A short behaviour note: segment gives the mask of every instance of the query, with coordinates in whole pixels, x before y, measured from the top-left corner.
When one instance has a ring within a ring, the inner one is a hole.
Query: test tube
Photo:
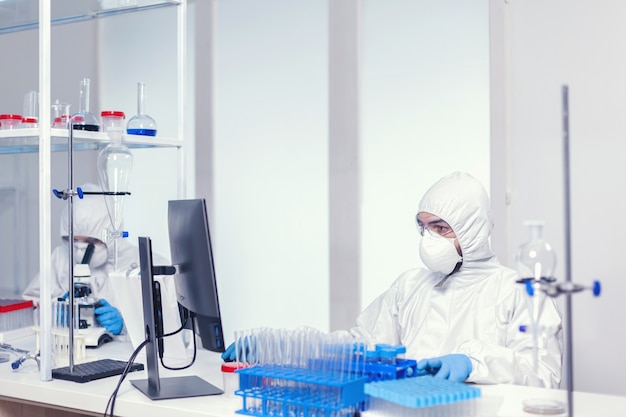
[[[31,119],[35,119],[34,123],[37,123],[38,117],[38,93],[35,91],[30,91],[25,94],[23,101],[23,112],[22,114],[23,118]]]

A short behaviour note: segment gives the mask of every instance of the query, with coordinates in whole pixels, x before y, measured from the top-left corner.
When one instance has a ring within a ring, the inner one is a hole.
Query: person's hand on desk
[[[463,354],[450,354],[439,357],[419,360],[417,364],[417,369],[418,373],[426,373],[434,375],[435,378],[447,379],[452,381],[461,382],[465,381],[469,376],[472,370],[472,364],[469,358]]]
[[[256,357],[255,353],[254,344],[248,337],[244,337],[243,339],[238,342],[234,342],[229,345],[226,350],[222,353],[221,358],[226,362],[232,362],[236,361],[250,363],[254,362]],[[237,354],[237,348],[239,348],[239,354]]]
[[[110,305],[107,300],[103,299],[99,299],[98,303],[98,307],[94,309],[94,313],[98,321],[106,330],[115,335],[119,335],[123,328],[123,320],[121,315],[118,309]]]

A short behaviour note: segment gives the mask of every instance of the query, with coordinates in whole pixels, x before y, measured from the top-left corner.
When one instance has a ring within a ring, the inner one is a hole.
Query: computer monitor
[[[154,275],[170,275],[175,273],[175,286],[180,309],[188,311],[205,348],[220,352],[224,352],[222,328],[205,199],[169,201],[168,210],[168,225],[172,258],[172,266],[153,266],[151,240],[147,237],[139,237],[139,248],[144,322],[147,342],[146,351],[148,379],[130,381],[133,385],[152,400],[222,394],[221,390],[196,376],[160,378],[158,366],[159,362],[158,355],[163,355],[163,321],[159,282],[154,280]]]
[[[170,249],[172,265],[176,266],[177,272],[175,283],[178,302],[181,307],[192,313],[196,331],[200,337],[204,348],[216,352],[224,352],[224,342],[213,258],[206,203],[204,199],[189,199],[187,200],[173,200],[168,202],[168,226]]]

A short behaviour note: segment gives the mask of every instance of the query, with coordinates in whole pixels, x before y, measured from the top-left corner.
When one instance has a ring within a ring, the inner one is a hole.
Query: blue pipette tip
[[[84,195],[83,191],[81,187],[77,187],[78,198],[83,199]]]
[[[593,295],[597,297],[598,296],[600,295],[601,291],[601,285],[600,281],[595,280],[593,284]]]
[[[525,283],[526,290],[528,294],[528,295],[532,297],[534,294],[534,288],[532,284],[531,280],[526,280]]]

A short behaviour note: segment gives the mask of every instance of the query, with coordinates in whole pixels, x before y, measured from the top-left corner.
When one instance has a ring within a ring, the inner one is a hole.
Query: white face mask
[[[90,268],[96,268],[101,266],[107,262],[108,258],[108,251],[106,245],[102,244],[95,244],[93,253],[89,262]],[[74,242],[74,259],[75,263],[80,263],[84,256],[86,250],[88,246],[88,242]]]
[[[438,272],[448,275],[453,271],[457,263],[462,261],[462,257],[458,253],[454,244],[455,238],[448,238],[438,235],[432,234],[429,232],[425,232],[421,240],[419,250],[420,256],[423,262],[431,271]]]

